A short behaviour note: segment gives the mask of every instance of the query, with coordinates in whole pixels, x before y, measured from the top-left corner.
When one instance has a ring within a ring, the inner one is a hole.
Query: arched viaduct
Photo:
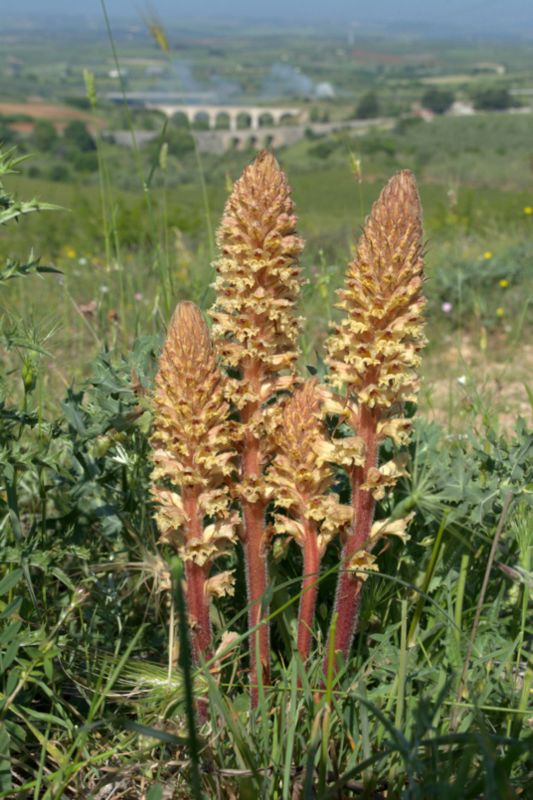
[[[220,122],[227,122],[229,131],[236,132],[239,128],[239,122],[244,120],[250,130],[258,130],[262,127],[270,127],[277,126],[285,122],[300,122],[304,121],[301,109],[284,107],[242,106],[230,106],[206,104],[188,105],[163,102],[146,102],[143,107],[158,111],[170,118],[179,113],[185,115],[190,125],[203,119],[207,121],[208,128],[213,131]]]

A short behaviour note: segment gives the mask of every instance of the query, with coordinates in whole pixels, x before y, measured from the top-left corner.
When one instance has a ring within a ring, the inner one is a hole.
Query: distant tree
[[[43,119],[41,120],[37,120],[34,126],[32,137],[33,145],[39,150],[43,152],[50,152],[58,140],[58,134],[53,124],[48,120]]]
[[[189,129],[189,120],[184,112],[176,112],[172,117],[170,121],[173,126],[184,129]]]
[[[8,124],[8,120],[1,116],[0,117],[0,145],[10,145],[16,142],[18,138],[16,134]]]
[[[454,94],[450,91],[431,87],[423,95],[421,99],[422,106],[436,114],[444,114],[452,105],[455,99]]]
[[[98,162],[96,150],[92,150],[90,151],[73,151],[70,160],[71,164],[77,172],[86,172],[84,173],[96,172],[98,168]]]
[[[369,119],[377,117],[379,115],[380,109],[379,102],[375,92],[370,91],[362,96],[355,111],[354,117],[357,119]]]
[[[65,143],[71,146],[75,149],[81,152],[90,152],[96,150],[96,145],[93,138],[87,129],[86,125],[81,120],[74,120],[69,122],[64,131],[64,139]]]
[[[209,120],[205,117],[199,117],[192,122],[191,127],[193,130],[204,131],[209,130]]]
[[[477,93],[474,97],[474,105],[477,110],[504,110],[518,105],[507,88],[488,88]]]
[[[64,182],[69,180],[70,174],[68,169],[65,165],[61,164],[55,164],[49,169],[48,176],[51,181],[58,182]]]
[[[182,128],[176,128],[169,125],[166,129],[163,141],[167,144],[169,154],[179,158],[194,150],[194,140],[190,132]],[[150,154],[151,158],[157,158],[162,144],[161,140],[158,136],[147,145],[147,149]]]

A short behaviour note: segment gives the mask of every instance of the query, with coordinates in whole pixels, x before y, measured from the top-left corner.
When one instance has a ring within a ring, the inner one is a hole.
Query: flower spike
[[[268,610],[261,610],[267,587],[265,512],[270,497],[264,471],[273,452],[269,435],[270,421],[275,412],[273,405],[279,391],[290,388],[294,381],[294,366],[298,356],[297,341],[301,321],[293,311],[302,284],[297,260],[304,244],[296,234],[296,220],[287,180],[274,157],[263,151],[243,172],[228,198],[217,236],[219,256],[216,266],[218,275],[215,282],[216,302],[211,314],[214,321],[213,331],[217,349],[225,364],[237,374],[230,384],[228,396],[239,413],[239,437],[241,472],[236,494],[241,504],[244,523],[242,533],[248,593],[250,629],[260,626],[250,641],[250,674],[253,704],[257,704],[260,667],[263,682],[268,683],[270,650],[268,626],[264,621]]]
[[[334,473],[324,458],[324,449],[329,444],[323,422],[325,392],[314,379],[310,379],[286,402],[276,432],[276,454],[268,472],[268,478],[277,507],[283,508],[285,514],[276,514],[274,529],[276,533],[285,534],[293,538],[302,549],[304,562],[302,590],[298,620],[298,649],[303,662],[307,660],[310,651],[321,559],[328,543],[351,519],[351,508],[340,504],[337,495],[330,492]]]
[[[192,302],[182,302],[177,307],[171,321],[160,358],[154,394],[154,428],[151,440],[153,451],[153,495],[158,507],[157,519],[162,541],[171,544],[185,563],[187,605],[191,621],[193,653],[196,663],[211,653],[211,628],[209,618],[209,595],[233,590],[231,575],[224,573],[209,577],[215,557],[232,551],[236,538],[236,521],[231,514],[227,481],[234,469],[233,425],[228,420],[229,406],[225,398],[224,380],[218,368],[207,327],[199,310]],[[210,524],[204,525],[204,517],[210,517]]]
[[[344,288],[339,293],[344,316],[327,341],[327,362],[330,369],[329,383],[345,397],[345,412],[347,421],[357,435],[361,454],[359,460],[346,467],[351,480],[353,517],[351,530],[344,547],[336,601],[338,619],[335,636],[335,649],[347,658],[357,623],[363,574],[354,569],[354,564],[367,564],[366,569],[375,569],[371,549],[377,540],[372,527],[376,499],[381,499],[402,473],[394,461],[378,466],[379,443],[389,436],[395,443],[403,444],[408,440],[410,423],[402,414],[402,404],[417,397],[419,353],[425,343],[422,313],[425,302],[422,294],[423,278],[423,253],[421,208],[415,180],[411,172],[403,170],[390,180],[374,205],[365,225],[353,260],[348,267]],[[382,535],[395,532],[398,528],[382,524]]]

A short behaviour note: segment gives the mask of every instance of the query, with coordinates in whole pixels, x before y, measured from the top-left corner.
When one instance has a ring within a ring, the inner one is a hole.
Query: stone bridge
[[[342,130],[347,130],[357,135],[366,133],[373,127],[383,130],[390,129],[394,124],[394,120],[383,118],[377,118],[370,120],[341,120],[331,123],[311,123],[277,127],[269,126],[251,129],[227,130],[191,131],[200,151],[221,154],[230,149],[243,150],[250,148],[258,150],[265,148],[273,149],[294,144],[304,138],[309,129],[321,137]]]
[[[234,132],[245,127],[252,130],[258,130],[262,127],[271,127],[288,122],[303,122],[302,110],[297,108],[252,106],[229,106],[205,104],[185,105],[181,103],[153,102],[144,103],[145,108],[158,111],[170,118],[179,113],[186,117],[190,125],[201,120],[206,120],[210,130],[217,129],[217,124],[223,123],[228,126],[229,131]]]
[[[120,104],[126,103],[132,107],[148,109],[158,111],[169,118],[181,113],[190,125],[205,119],[209,130],[225,130],[235,131],[246,128],[256,131],[263,127],[271,127],[287,124],[303,123],[307,121],[307,113],[298,108],[291,107],[244,105],[224,105],[211,100],[208,93],[193,95],[185,93],[146,91],[148,92],[108,92],[106,98],[113,103]]]
[[[363,135],[373,128],[383,130],[391,129],[395,123],[395,119],[385,118],[377,118],[366,120],[339,120],[335,122],[298,124],[277,127],[273,126],[232,130],[219,129],[213,130],[192,130],[191,133],[195,140],[200,151],[216,154],[222,154],[229,149],[244,150],[251,148],[258,150],[264,148],[274,149],[294,144],[304,138],[310,130],[318,136],[325,136],[341,130],[346,130],[356,135]],[[156,138],[161,134],[157,131],[135,131],[135,139],[129,130],[109,132],[109,137],[118,144],[129,147],[134,146],[134,142],[141,145]]]

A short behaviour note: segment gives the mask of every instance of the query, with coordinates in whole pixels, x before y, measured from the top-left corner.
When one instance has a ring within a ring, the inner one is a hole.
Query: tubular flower
[[[357,622],[362,578],[353,565],[367,563],[370,570],[376,567],[367,557],[377,538],[371,534],[375,500],[382,498],[402,473],[395,461],[378,466],[379,443],[388,437],[401,446],[409,440],[410,422],[401,415],[402,403],[415,398],[419,383],[417,373],[420,360],[419,353],[425,343],[422,313],[425,301],[422,295],[423,277],[423,254],[421,210],[415,179],[410,171],[402,171],[391,179],[372,208],[359,241],[354,259],[349,265],[344,288],[340,292],[340,307],[345,314],[328,339],[326,360],[330,369],[329,382],[345,396],[345,419],[358,436],[360,458],[344,465],[351,478],[353,515],[351,532],[347,537],[343,553],[343,571],[339,579],[336,610],[339,614],[335,637],[335,648],[347,657]],[[382,535],[397,532],[397,528],[381,524]],[[344,439],[338,443],[342,450]]]
[[[209,652],[211,643],[208,598],[211,586],[231,588],[231,581],[208,579],[214,558],[231,550],[236,540],[236,521],[231,514],[227,481],[233,470],[235,455],[232,425],[228,420],[229,406],[226,400],[223,378],[218,368],[206,325],[198,308],[189,301],[178,304],[171,322],[160,358],[154,393],[154,428],[151,441],[153,452],[153,495],[158,507],[157,519],[162,541],[170,543],[185,563],[188,607],[193,629],[193,651],[197,660]],[[211,524],[204,526],[205,516],[211,518]]]
[[[307,659],[310,648],[321,558],[330,539],[351,520],[351,508],[340,504],[336,495],[327,492],[331,488],[333,473],[321,454],[327,441],[323,420],[323,392],[315,380],[309,380],[295,392],[285,405],[275,432],[276,454],[267,474],[277,506],[285,509],[286,514],[276,514],[273,531],[291,536],[302,547],[304,559],[303,579],[298,628],[298,649],[303,661]]]
[[[244,522],[242,532],[248,591],[250,628],[258,626],[262,619],[261,602],[267,589],[265,515],[269,494],[263,471],[273,451],[268,433],[274,411],[271,402],[280,390],[289,389],[294,382],[294,365],[298,356],[297,342],[301,321],[293,312],[301,284],[297,260],[304,244],[295,232],[296,221],[289,188],[284,174],[271,154],[262,151],[236,182],[226,204],[217,239],[220,256],[217,262],[216,301],[212,316],[216,346],[225,364],[237,374],[228,384],[228,397],[239,412],[239,438],[241,468],[236,495],[242,506]],[[269,644],[267,623],[260,626],[250,643],[252,702],[257,703],[258,653],[264,682],[269,682]]]

